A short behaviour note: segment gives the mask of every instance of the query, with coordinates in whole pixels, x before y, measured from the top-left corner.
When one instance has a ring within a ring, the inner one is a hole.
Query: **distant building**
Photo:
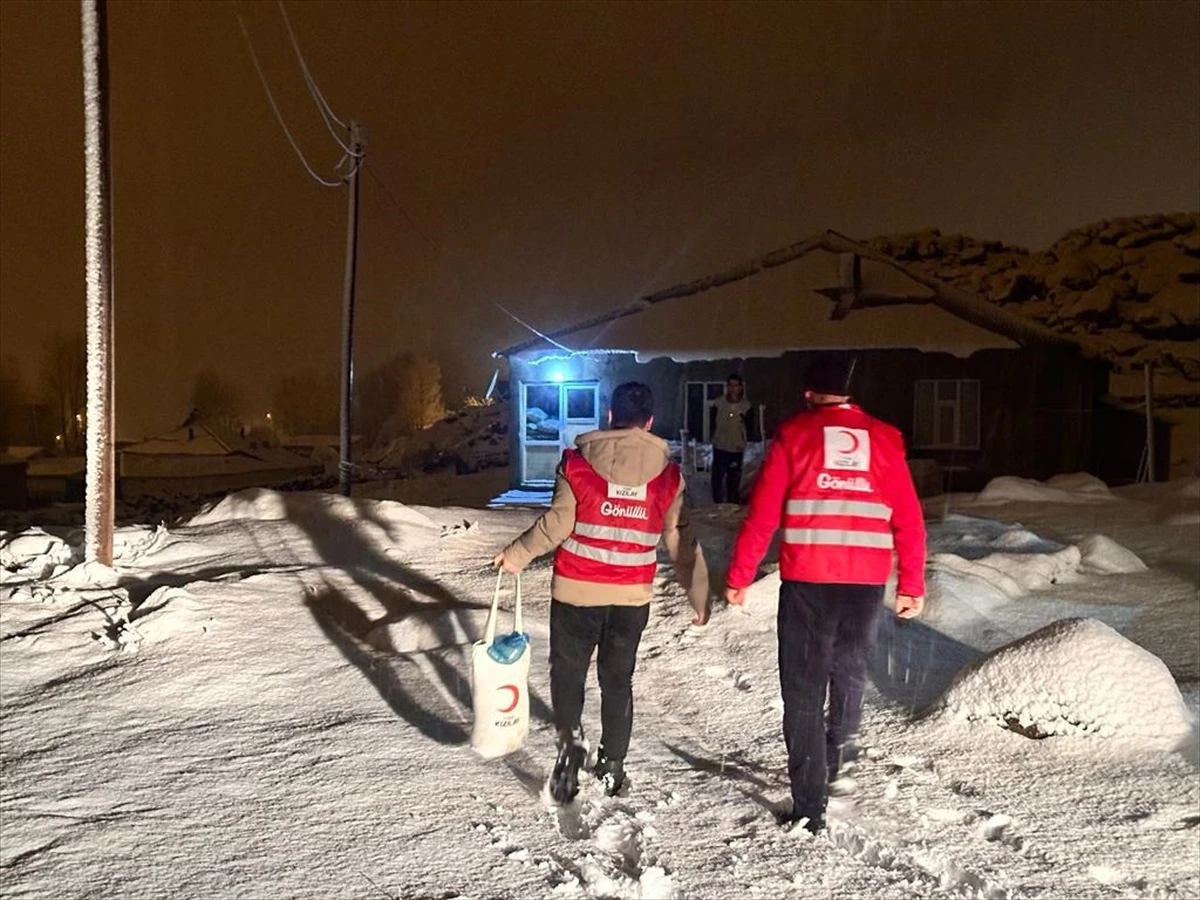
[[[122,500],[182,494],[197,495],[233,491],[250,486],[266,486],[323,474],[321,463],[296,454],[282,447],[272,447],[262,442],[218,434],[201,423],[188,424],[166,434],[124,447],[117,453],[120,496]]]
[[[12,455],[0,451],[0,509],[11,510],[27,509],[29,503],[27,480],[28,459]]]
[[[1146,438],[1142,416],[1107,404],[1108,364],[1084,354],[1072,339],[835,232],[827,232],[720,273],[658,291],[625,306],[494,353],[508,360],[513,387],[511,440],[512,488],[527,491],[548,488],[562,452],[579,433],[602,426],[607,417],[607,398],[619,382],[636,379],[651,384],[657,398],[654,432],[683,448],[708,441],[705,401],[721,392],[728,373],[741,373],[750,402],[761,405],[764,436],[803,407],[802,377],[814,351],[844,351],[858,358],[854,395],[869,410],[902,430],[926,491],[935,490],[929,472],[941,471],[942,489],[976,490],[994,476],[1005,474],[1038,478],[1083,469],[1112,482],[1135,480]],[[1159,471],[1167,471],[1169,432],[1165,425],[1158,430]]]

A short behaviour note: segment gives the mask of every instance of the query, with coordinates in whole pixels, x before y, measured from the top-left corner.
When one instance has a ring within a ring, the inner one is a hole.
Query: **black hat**
[[[838,396],[849,396],[851,392],[851,383],[856,361],[854,357],[823,353],[817,355],[810,364],[806,373],[805,384],[806,388],[816,393]]]

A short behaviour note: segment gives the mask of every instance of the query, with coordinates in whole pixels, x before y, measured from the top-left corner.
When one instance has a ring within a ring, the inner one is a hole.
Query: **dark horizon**
[[[1199,3],[843,4],[431,4],[310,2],[286,7],[310,68],[336,113],[367,126],[367,172],[363,179],[357,365],[362,373],[402,349],[440,358],[448,394],[486,389],[494,350],[528,335],[497,303],[544,331],[616,307],[647,291],[713,272],[830,227],[858,238],[932,227],[1039,249],[1072,227],[1109,217],[1200,208],[1200,7]],[[240,9],[286,118],[314,166],[328,174],[340,154],[307,96],[276,4],[125,2],[110,1],[118,437],[139,437],[178,425],[197,371],[214,368],[247,391],[249,412],[263,407],[281,377],[307,367],[337,373],[345,218],[345,192],[316,186],[303,174],[267,104],[234,15]],[[57,329],[82,329],[84,316],[82,116],[78,5],[10,1],[0,5],[0,184],[0,358],[33,385],[43,339]]]

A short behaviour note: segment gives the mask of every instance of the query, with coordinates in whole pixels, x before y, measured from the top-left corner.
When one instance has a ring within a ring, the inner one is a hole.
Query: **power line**
[[[278,0],[278,5],[292,46],[310,94],[330,134],[347,154],[356,155],[351,147],[343,141],[334,128],[333,122],[344,129],[348,129],[347,125],[333,112],[311,73],[300,49],[282,0]]]
[[[255,68],[276,118],[284,132],[286,137],[294,152],[312,179],[322,186],[331,187],[341,187],[345,181],[330,181],[318,175],[307,161],[287,126],[277,105],[255,51],[247,29],[240,12],[235,7],[235,13]]]
[[[412,227],[415,232],[439,255],[443,255],[442,251],[435,241],[423,232],[415,220],[399,202],[371,165],[366,165],[366,170],[380,187],[391,202]]]

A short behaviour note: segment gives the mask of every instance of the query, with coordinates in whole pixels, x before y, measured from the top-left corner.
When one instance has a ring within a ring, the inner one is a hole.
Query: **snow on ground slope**
[[[753,600],[745,612],[720,608],[709,627],[694,630],[683,593],[664,577],[640,651],[628,795],[603,799],[588,782],[577,805],[559,812],[537,798],[553,755],[545,640],[550,561],[537,561],[526,574],[526,612],[535,640],[531,685],[533,730],[523,751],[486,763],[469,751],[470,685],[463,650],[492,594],[491,554],[534,519],[532,510],[409,509],[394,503],[248,491],[177,529],[121,529],[116,569],[77,566],[53,577],[38,554],[6,559],[0,609],[0,892],[6,897],[663,897],[1196,896],[1200,890],[1195,858],[1200,797],[1194,766],[1179,754],[1146,747],[1133,754],[1058,738],[1036,741],[991,726],[911,717],[938,696],[958,668],[1006,641],[989,615],[963,613],[972,599],[945,597],[941,620],[882,623],[864,729],[870,746],[853,799],[834,802],[829,835],[815,840],[779,832],[772,815],[787,795],[772,617]],[[1011,525],[953,523],[975,560],[1019,547],[1055,554],[1065,537],[1009,536]],[[1120,583],[1150,617],[1166,609],[1137,593],[1167,577],[1140,548],[1150,572],[1082,576],[1072,588]],[[707,553],[720,556],[737,518],[721,511],[697,517]],[[590,686],[585,724],[598,739],[598,696]],[[995,611],[1029,605],[1035,593],[995,604]]]

